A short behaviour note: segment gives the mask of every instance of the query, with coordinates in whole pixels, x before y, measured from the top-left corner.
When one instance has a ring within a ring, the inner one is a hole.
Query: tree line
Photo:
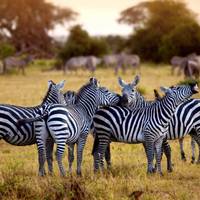
[[[56,24],[63,24],[70,21],[75,20],[78,13],[72,9],[66,8],[61,8],[54,5],[43,0],[18,0],[17,5],[14,0],[1,0],[0,11],[0,57],[3,58],[15,52],[36,52],[42,56],[50,55],[55,56],[64,62],[70,57],[82,55],[90,55],[101,56],[110,53],[118,53],[123,51],[129,53],[138,54],[144,60],[156,62],[168,62],[173,55],[185,56],[193,52],[200,54],[200,27],[197,16],[187,6],[185,2],[177,0],[163,0],[145,1],[122,11],[119,16],[118,22],[129,24],[133,29],[132,34],[126,37],[116,35],[112,35],[99,37],[90,36],[88,32],[79,25],[71,27],[68,40],[61,44],[56,43],[49,35],[49,30],[52,30]]]

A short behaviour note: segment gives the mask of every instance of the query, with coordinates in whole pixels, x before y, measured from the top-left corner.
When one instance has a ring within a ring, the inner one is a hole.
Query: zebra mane
[[[80,88],[77,93],[77,97],[75,103],[77,103],[80,99],[82,95],[85,91],[86,90],[92,87],[94,88],[94,85],[93,84],[89,82],[90,83],[87,83]]]
[[[46,93],[46,94],[43,99],[41,105],[47,100],[49,93],[51,90],[53,85],[51,84],[49,87],[49,88]]]

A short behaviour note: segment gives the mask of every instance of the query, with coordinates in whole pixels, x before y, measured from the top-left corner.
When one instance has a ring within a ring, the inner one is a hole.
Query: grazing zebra
[[[148,165],[147,172],[151,174],[154,170],[153,166],[154,148],[156,157],[157,171],[162,175],[161,166],[161,149],[162,143],[166,136],[168,129],[168,124],[177,106],[187,99],[193,94],[198,92],[198,88],[196,84],[192,84],[189,86],[179,86],[167,89],[162,87],[166,94],[161,100],[151,103],[149,106],[132,110],[126,108],[114,106],[99,109],[96,113],[94,117],[94,127],[96,132],[94,145],[94,169],[95,171],[103,167],[103,157],[105,153],[106,148],[110,141],[114,141],[130,143],[144,143],[146,155],[147,155]]]
[[[95,114],[95,112],[100,105],[113,105],[119,102],[120,99],[118,95],[110,91],[103,87],[98,87],[96,78],[91,78],[89,82],[86,85],[82,86],[77,94],[76,100],[76,104],[67,107],[59,104],[51,106],[48,111],[47,122],[47,126],[50,133],[54,141],[57,145],[57,150],[56,154],[57,160],[61,175],[63,176],[65,175],[65,171],[62,163],[62,159],[66,144],[70,145],[72,153],[75,142],[77,145],[77,174],[81,176],[81,170],[82,156],[84,147],[87,137],[89,131],[91,127],[93,115]],[[40,119],[36,118],[34,119],[24,119],[24,122],[30,122]],[[71,168],[72,160],[69,164],[70,168],[71,173]],[[40,116],[44,118],[46,114]]]
[[[18,67],[18,72],[21,68],[22,72],[22,74],[25,75],[25,66],[29,64],[29,63],[33,61],[33,56],[29,55],[24,58],[11,56],[4,59],[3,62],[3,73],[6,73],[8,69],[15,68],[13,67]]]
[[[49,104],[56,103],[60,103],[61,99],[60,89],[62,89],[64,85],[63,81],[58,84],[56,84],[51,81],[49,81],[49,88],[47,93],[43,100],[43,101],[40,105],[33,107],[24,107],[11,105],[1,104],[0,107],[0,138],[13,145],[23,146],[27,145],[31,145],[36,143],[36,132],[35,127],[31,124],[25,124],[20,127],[17,122],[21,119],[30,117],[34,117],[38,114],[44,113],[43,112],[43,111]]]

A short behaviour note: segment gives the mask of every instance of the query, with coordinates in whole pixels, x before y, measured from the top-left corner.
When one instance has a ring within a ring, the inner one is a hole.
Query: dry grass
[[[146,175],[146,159],[142,145],[114,144],[111,145],[113,167],[111,171],[104,174],[93,174],[93,163],[91,153],[93,140],[90,135],[84,152],[83,171],[83,177],[78,179],[75,175],[75,171],[73,177],[60,178],[56,162],[54,161],[55,175],[51,177],[47,176],[43,178],[37,176],[38,165],[37,164],[37,152],[35,146],[21,147],[12,146],[2,141],[0,143],[0,199],[6,200],[9,199],[50,199],[111,199],[135,199],[145,199],[143,200],[180,199],[184,200],[191,199],[196,200],[200,199],[200,195],[199,191],[200,185],[200,166],[190,164],[190,138],[185,139],[185,149],[187,153],[188,162],[184,163],[180,160],[178,141],[174,141],[170,142],[172,146],[172,157],[174,165],[174,172],[169,174],[166,169],[166,159],[164,158],[162,163],[163,165],[164,178],[157,175],[149,176]],[[30,68],[27,72],[27,76],[16,75],[0,76],[0,102],[4,103],[28,106],[36,105],[40,103],[47,87],[47,80],[51,79],[57,82],[66,78],[66,90],[70,89],[77,90],[81,85],[87,81],[90,76],[89,72],[78,71],[78,74],[72,73],[65,76],[60,72],[48,72],[42,73],[37,69]],[[153,88],[158,89],[160,85],[167,86],[175,84],[183,79],[183,77],[171,76],[169,66],[163,66],[159,67],[144,65],[142,66],[140,87],[145,91],[145,96],[149,99],[153,99]],[[110,89],[119,92],[120,90],[113,72],[111,69],[102,69],[97,71],[95,75],[100,81],[102,86],[106,86]],[[129,81],[133,79],[133,75],[131,71],[127,71],[126,75],[121,75],[123,79]],[[65,154],[64,163],[67,169],[67,157]],[[74,163],[74,171],[76,166]]]

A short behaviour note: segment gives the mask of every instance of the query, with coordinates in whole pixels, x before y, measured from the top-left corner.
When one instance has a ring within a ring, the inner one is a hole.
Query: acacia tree
[[[34,48],[40,50],[48,51],[51,43],[51,39],[49,35],[48,36],[48,31],[54,28],[57,23],[63,23],[69,20],[73,20],[77,14],[69,8],[62,8],[54,6],[54,5],[43,0],[1,0],[0,7],[0,39],[1,37],[11,42],[15,46],[18,51],[28,48]]]
[[[132,25],[134,28],[134,32],[129,38],[129,44],[132,51],[137,53],[143,58],[148,60],[157,61],[166,61],[170,59],[174,55],[180,55],[184,56],[194,51],[197,53],[200,53],[200,34],[200,28],[198,22],[197,24],[196,15],[192,11],[188,9],[186,5],[183,1],[173,0],[155,0],[153,1],[147,1],[140,3],[121,12],[119,20],[120,23],[126,23]]]

